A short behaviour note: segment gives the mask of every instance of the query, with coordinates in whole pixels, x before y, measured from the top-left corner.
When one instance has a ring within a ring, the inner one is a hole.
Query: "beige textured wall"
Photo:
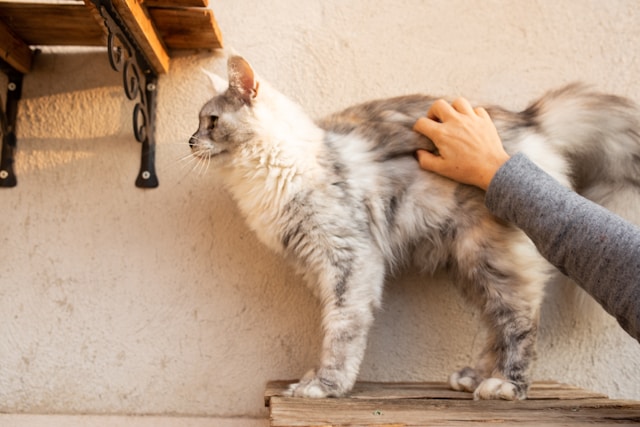
[[[19,118],[18,188],[0,190],[0,413],[170,414],[231,417],[265,417],[261,394],[268,379],[296,378],[315,362],[318,349],[318,306],[295,274],[280,260],[257,242],[216,180],[214,170],[192,170],[186,141],[197,125],[197,112],[210,94],[200,66],[223,72],[225,63],[211,54],[175,59],[171,73],[161,78],[157,120],[159,189],[143,191],[134,187],[140,153],[131,131],[132,103],[125,100],[118,74],[112,71],[103,52],[38,56],[34,72],[26,77]],[[421,91],[435,94],[458,95],[518,108],[547,89],[578,80],[640,100],[639,74],[640,8],[637,1],[611,1],[333,0],[216,0],[211,3],[228,45],[247,57],[262,76],[317,116],[365,99]],[[426,281],[409,272],[389,282],[384,307],[373,329],[360,378],[372,380],[444,380],[454,368],[469,363],[483,340],[475,315],[441,277]],[[554,284],[544,308],[536,378],[566,381],[621,397],[640,399],[640,346],[624,334],[611,318],[569,285]]]

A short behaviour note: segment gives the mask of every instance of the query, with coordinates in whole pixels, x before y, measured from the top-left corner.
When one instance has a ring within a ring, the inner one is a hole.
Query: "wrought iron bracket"
[[[124,22],[109,0],[91,0],[96,6],[105,22],[108,30],[108,56],[112,69],[123,74],[123,84],[126,96],[131,100],[139,99],[134,108],[133,115],[133,127],[135,139],[142,144],[140,170],[134,185],[141,188],[156,188],[159,184],[155,169],[155,119],[158,76],[142,53],[135,39],[129,32]]]
[[[18,102],[21,97],[22,90],[23,74],[16,70],[4,61],[0,59],[0,69],[6,75],[8,79],[5,110],[0,111],[0,132],[2,136],[2,146],[0,158],[0,187],[15,187],[17,184],[17,178],[14,171],[14,157],[17,146],[16,129],[16,122],[18,106]]]

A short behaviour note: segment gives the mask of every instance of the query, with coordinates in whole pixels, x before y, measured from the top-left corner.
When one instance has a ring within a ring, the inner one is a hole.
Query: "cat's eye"
[[[209,117],[208,128],[209,130],[213,130],[217,124],[218,120],[218,116],[213,115]]]

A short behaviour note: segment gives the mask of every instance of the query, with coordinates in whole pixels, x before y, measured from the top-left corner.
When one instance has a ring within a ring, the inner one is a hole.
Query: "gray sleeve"
[[[524,154],[517,154],[501,167],[493,179],[487,192],[485,203],[493,214],[518,226],[529,236],[544,257],[584,289],[609,312],[630,335],[640,342],[640,229],[611,212],[564,187],[534,164]]]

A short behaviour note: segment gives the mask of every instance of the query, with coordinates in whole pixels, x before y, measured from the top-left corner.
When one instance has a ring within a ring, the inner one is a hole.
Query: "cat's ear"
[[[216,94],[220,94],[224,93],[227,89],[229,85],[227,81],[220,77],[216,74],[209,71],[202,67],[201,70],[208,78],[210,82],[212,87]]]
[[[244,103],[251,104],[258,94],[259,82],[256,81],[254,73],[248,62],[243,58],[239,56],[232,56],[228,61],[229,88],[235,92]]]

